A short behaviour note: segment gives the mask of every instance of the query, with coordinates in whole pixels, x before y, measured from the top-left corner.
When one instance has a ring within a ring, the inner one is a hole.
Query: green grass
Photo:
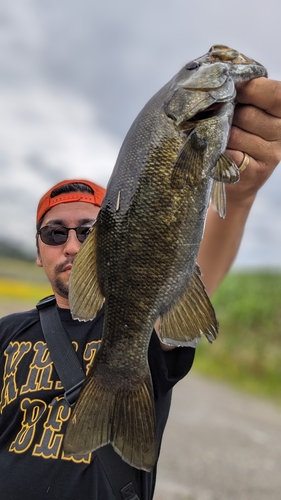
[[[12,258],[0,257],[0,278],[17,279],[33,283],[47,283],[47,279],[43,270],[36,265],[35,259],[33,263],[32,261],[16,259]]]
[[[257,395],[268,397],[281,404],[281,309],[280,305],[281,295],[281,274],[271,272],[258,272],[230,273],[226,278],[212,299],[220,326],[218,338],[211,346],[203,340],[198,347],[194,368],[203,374],[232,383],[239,388]]]
[[[0,260],[0,317],[13,312],[27,310],[35,307],[36,303],[42,298],[52,293],[51,288],[45,275],[42,269],[38,268],[34,262],[12,259],[1,257]]]

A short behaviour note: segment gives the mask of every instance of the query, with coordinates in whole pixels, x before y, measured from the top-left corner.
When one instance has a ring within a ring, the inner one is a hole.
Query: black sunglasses
[[[54,246],[58,246],[64,244],[68,239],[68,235],[70,230],[75,230],[77,239],[80,243],[84,242],[91,231],[93,224],[89,225],[82,225],[77,227],[71,228],[66,227],[61,225],[55,226],[45,226],[38,230],[36,234],[40,235],[42,242],[48,245]]]

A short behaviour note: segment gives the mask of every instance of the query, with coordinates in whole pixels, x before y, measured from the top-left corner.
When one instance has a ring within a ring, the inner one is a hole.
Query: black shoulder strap
[[[82,384],[85,378],[84,372],[68,336],[62,325],[56,305],[56,301],[54,296],[49,296],[39,302],[36,306],[39,312],[42,330],[57,372],[65,390],[64,396],[69,406],[74,405],[76,401]]]
[[[49,351],[57,372],[65,390],[64,396],[69,406],[73,406],[77,399],[82,384],[85,378],[84,372],[81,366],[72,344],[61,322],[56,305],[55,297],[53,295],[41,300],[36,306],[39,312],[41,325],[44,337],[48,346]],[[138,486],[132,468],[118,456],[110,445],[96,450],[96,452],[117,500],[140,500],[140,496],[138,496]],[[124,477],[128,482],[124,483]]]

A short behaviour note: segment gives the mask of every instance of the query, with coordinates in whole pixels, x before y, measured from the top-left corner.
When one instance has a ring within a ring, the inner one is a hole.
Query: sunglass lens
[[[86,239],[89,234],[89,232],[90,228],[87,226],[85,227],[81,226],[77,228],[76,231],[77,238],[80,243],[83,243]]]
[[[62,227],[54,228],[49,227],[45,226],[47,227],[42,228],[40,233],[42,241],[46,244],[56,246],[54,245],[59,245],[64,244],[67,240],[68,236],[68,232],[66,228]]]
[[[76,235],[79,242],[82,243],[84,242],[89,234],[90,230],[92,226],[81,226],[74,228],[69,228],[62,226],[53,227],[49,226],[45,226],[39,230],[38,233],[41,237],[41,239],[45,244],[54,246],[59,245],[65,244],[68,238],[68,234],[71,229],[76,231]]]

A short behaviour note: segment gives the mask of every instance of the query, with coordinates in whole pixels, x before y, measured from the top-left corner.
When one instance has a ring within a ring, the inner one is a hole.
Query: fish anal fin
[[[213,184],[211,194],[211,201],[213,206],[220,216],[221,218],[225,218],[226,214],[226,201],[225,184],[222,182],[214,181]]]
[[[203,333],[211,344],[214,339],[215,341],[218,331],[218,324],[214,310],[206,291],[203,283],[200,277],[200,267],[196,265],[195,270],[186,290],[183,294],[164,315],[160,317],[159,335],[162,342],[169,345],[183,346],[195,344],[201,337]]]
[[[81,321],[85,321],[93,319],[101,308],[104,302],[104,298],[100,290],[98,282],[96,259],[96,228],[94,225],[90,234],[79,250],[75,258],[70,277],[69,290],[69,301],[72,317]]]
[[[124,384],[125,377],[120,377],[120,369],[113,369],[107,364],[95,363],[90,373],[81,392],[68,424],[63,447],[66,455],[84,455],[110,443],[121,458],[135,468],[150,471],[156,463],[157,455],[157,444],[152,383],[150,374],[147,368],[147,376],[144,380],[134,383],[133,374],[128,383]]]
[[[219,158],[212,172],[212,177],[215,181],[222,182],[229,184],[233,184],[239,181],[240,177],[238,168],[233,160],[227,153],[223,153]]]

